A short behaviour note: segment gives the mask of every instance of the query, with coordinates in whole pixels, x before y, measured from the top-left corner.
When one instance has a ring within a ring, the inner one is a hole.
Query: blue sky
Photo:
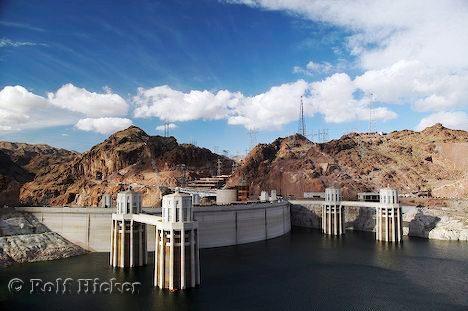
[[[192,1],[6,1],[0,3],[0,90],[5,93],[0,98],[0,139],[52,145],[82,151],[106,138],[110,130],[91,120],[78,124],[78,120],[111,117],[117,128],[131,122],[151,134],[161,134],[155,129],[166,120],[178,126],[170,131],[181,142],[196,141],[198,145],[220,150],[229,150],[231,154],[242,153],[249,147],[248,129],[255,128],[259,142],[268,142],[279,136],[289,135],[297,131],[296,110],[301,92],[313,94],[305,98],[308,131],[328,127],[331,139],[351,130],[365,131],[368,127],[367,112],[371,90],[377,96],[374,129],[384,131],[407,128],[413,129],[432,122],[448,120],[447,125],[456,128],[466,128],[466,98],[459,91],[440,87],[427,93],[412,89],[393,96],[392,88],[404,89],[392,83],[388,85],[375,85],[375,80],[396,71],[404,74],[417,71],[420,75],[407,77],[411,83],[425,82],[434,85],[433,76],[442,72],[453,82],[452,64],[441,63],[433,68],[425,65],[431,62],[416,52],[381,64],[372,61],[372,52],[390,47],[371,40],[353,43],[364,35],[379,33],[374,25],[357,25],[316,8],[282,5],[278,7],[268,1],[260,1],[254,5],[235,4],[212,0]],[[81,110],[86,105],[99,105],[103,99],[108,107],[98,114]],[[456,72],[455,83],[466,88],[465,71]],[[19,112],[17,123],[5,121],[2,128],[2,108],[6,117]],[[56,117],[64,120],[56,124],[47,118],[55,108],[59,110]],[[186,109],[193,101],[197,102],[181,117],[174,117],[174,112]],[[167,100],[162,109],[157,99],[162,95]],[[210,110],[203,108],[214,100],[217,104]],[[113,105],[122,105],[122,112],[113,111]],[[73,86],[60,93],[59,89],[68,84]],[[398,28],[400,20],[396,19],[391,27]],[[269,92],[271,88],[284,85],[276,92]],[[204,94],[189,94],[193,91],[209,91]],[[9,86],[22,86],[15,93]],[[73,117],[61,117],[71,110]],[[37,124],[30,124],[32,119],[41,119]],[[228,90],[228,94],[218,94],[219,90]],[[441,97],[457,103],[445,103]],[[37,109],[44,109],[43,113],[36,115]],[[152,89],[166,85],[168,89]],[[286,116],[279,123],[278,116]]]

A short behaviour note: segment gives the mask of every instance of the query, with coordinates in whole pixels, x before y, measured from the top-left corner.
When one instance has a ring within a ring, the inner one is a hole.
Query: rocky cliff
[[[125,187],[130,185],[143,194],[143,205],[150,206],[158,204],[160,197],[159,186],[176,186],[182,178],[193,178],[210,176],[214,173],[217,159],[221,158],[226,170],[232,167],[232,160],[215,154],[205,148],[201,148],[188,144],[179,144],[174,137],[150,136],[138,127],[133,126],[125,130],[115,133],[103,142],[95,146],[85,153],[81,154],[60,150],[39,154],[43,149],[35,145],[30,145],[28,152],[21,152],[13,148],[5,148],[9,143],[0,144],[0,150],[9,151],[11,160],[33,174],[33,178],[21,184],[18,200],[21,205],[60,205],[83,206],[97,206],[103,194],[108,193],[115,197],[118,191]],[[30,149],[40,149],[37,156],[31,156]]]
[[[33,181],[35,177],[46,174],[54,167],[61,164],[69,162],[76,158],[79,154],[75,152],[71,152],[63,149],[54,148],[47,145],[35,145],[20,143],[0,142],[0,206],[7,205],[15,205],[20,203],[20,194],[22,185],[27,182]]]
[[[32,180],[34,175],[12,161],[10,157],[4,152],[0,151],[0,207],[4,205],[15,204],[18,202],[21,185],[26,182]]]
[[[361,134],[352,133],[326,143],[317,144],[300,135],[295,135],[278,139],[270,144],[259,144],[248,154],[243,163],[228,183],[235,184],[244,176],[251,185],[252,195],[258,195],[261,190],[275,189],[285,196],[302,197],[304,191],[323,191],[326,186],[340,186],[346,198],[355,198],[357,192],[377,190],[388,185],[397,188],[404,194],[424,190],[432,191],[434,195],[447,198],[468,198],[468,165],[466,155],[468,151],[468,132],[447,129],[438,124],[419,132],[406,130],[386,134],[370,133]]]

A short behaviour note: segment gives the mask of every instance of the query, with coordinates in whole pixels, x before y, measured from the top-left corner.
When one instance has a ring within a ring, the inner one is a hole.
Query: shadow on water
[[[201,250],[202,285],[198,288],[174,293],[153,288],[153,257],[151,253],[148,266],[133,269],[115,270],[108,265],[108,254],[96,253],[57,261],[17,265],[0,271],[0,310],[178,310],[308,310],[315,309],[338,310],[350,309],[397,310],[466,310],[468,303],[467,296],[468,252],[466,245],[450,243],[436,243],[407,239],[400,245],[376,242],[373,233],[347,231],[345,237],[324,237],[319,230],[294,227],[291,234],[267,241],[236,246]],[[74,278],[99,278],[105,281],[113,277],[121,281],[140,281],[143,285],[140,292],[134,295],[42,295],[23,293],[12,295],[5,288],[10,278],[42,278],[49,280],[66,276]]]

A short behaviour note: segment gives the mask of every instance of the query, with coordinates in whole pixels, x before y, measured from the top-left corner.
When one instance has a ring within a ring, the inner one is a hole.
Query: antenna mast
[[[257,136],[258,130],[257,130],[254,128],[253,128],[248,131],[250,139],[250,149],[252,149],[256,146],[257,142]]]
[[[303,97],[304,96],[301,96],[300,101],[299,117],[298,126],[298,134],[300,134],[305,137],[306,137],[306,130],[304,116]]]
[[[166,122],[164,124],[164,135],[165,137],[169,137],[169,124],[170,123]]]
[[[369,133],[372,133],[373,129],[373,118],[372,120],[373,114],[373,105],[375,98],[373,93],[370,93],[371,99],[370,97],[369,110]]]

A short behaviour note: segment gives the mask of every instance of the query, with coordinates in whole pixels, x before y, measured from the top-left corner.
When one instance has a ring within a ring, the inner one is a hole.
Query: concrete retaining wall
[[[289,232],[291,228],[289,202],[276,202],[274,203],[257,203],[216,206],[198,206],[194,208],[194,216],[199,222],[200,247],[204,248],[226,246],[259,241],[280,236]],[[103,252],[108,252],[110,245],[111,215],[114,209],[102,208],[60,208],[38,207],[18,207],[17,210],[31,213],[51,230],[58,233],[70,241],[90,251]],[[148,226],[148,251],[154,251],[155,237],[155,226]],[[151,214],[160,214],[162,209],[144,209],[144,212]]]
[[[413,206],[402,206],[402,215],[403,235],[413,236],[431,239],[468,241],[468,222],[466,219],[466,213],[461,207],[460,216],[453,211],[451,215],[448,211],[438,209],[420,208]],[[310,200],[291,200],[291,221],[292,225],[320,229],[322,213],[321,204]],[[375,208],[363,207],[345,207],[345,228],[349,230],[368,231],[375,232]]]

